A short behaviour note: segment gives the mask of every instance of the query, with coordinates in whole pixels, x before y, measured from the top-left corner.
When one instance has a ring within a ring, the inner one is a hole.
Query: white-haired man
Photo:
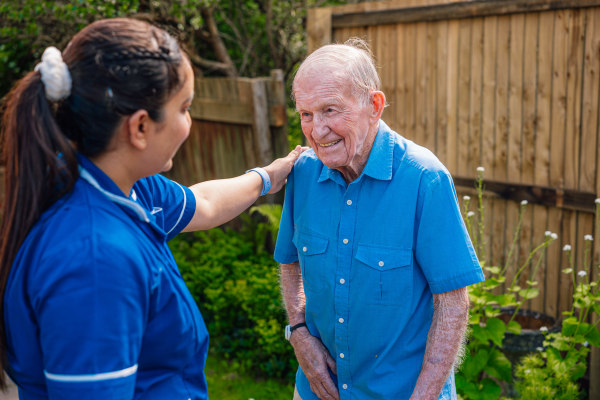
[[[285,201],[275,255],[281,266],[281,284],[289,320],[286,335],[294,348],[300,367],[297,374],[295,399],[309,400],[358,399],[456,399],[453,368],[462,344],[468,320],[468,295],[466,286],[483,280],[483,274],[461,216],[450,174],[432,153],[395,133],[381,119],[386,100],[369,50],[364,43],[355,40],[346,44],[328,45],[313,52],[301,65],[294,79],[293,92],[303,131],[312,148],[300,157],[288,179]]]

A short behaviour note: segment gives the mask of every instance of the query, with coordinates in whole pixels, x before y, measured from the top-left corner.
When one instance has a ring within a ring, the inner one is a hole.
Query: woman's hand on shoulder
[[[286,183],[287,177],[301,153],[309,149],[309,147],[303,147],[299,145],[286,156],[275,160],[269,165],[263,168],[268,172],[271,183],[271,188],[269,192],[271,194],[278,192],[283,186]]]

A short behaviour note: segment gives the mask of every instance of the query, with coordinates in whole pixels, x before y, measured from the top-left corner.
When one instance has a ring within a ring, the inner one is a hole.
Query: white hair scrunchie
[[[45,87],[46,96],[49,100],[56,101],[64,99],[70,95],[72,83],[70,73],[66,64],[63,60],[61,52],[56,48],[51,46],[46,49],[43,54],[41,63],[37,64],[34,71],[40,71],[41,75],[41,79]]]

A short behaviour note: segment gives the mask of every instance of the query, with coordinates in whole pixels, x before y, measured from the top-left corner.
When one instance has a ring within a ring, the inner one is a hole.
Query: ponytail
[[[47,100],[40,72],[34,71],[25,76],[10,92],[3,110],[2,131],[2,142],[4,146],[5,176],[4,182],[5,200],[2,208],[0,234],[0,389],[5,389],[7,385],[5,376],[1,371],[8,366],[6,334],[4,323],[4,294],[12,264],[22,243],[30,230],[42,213],[46,209],[60,197],[71,190],[78,175],[77,162],[74,149],[59,128],[53,114],[54,105]]]

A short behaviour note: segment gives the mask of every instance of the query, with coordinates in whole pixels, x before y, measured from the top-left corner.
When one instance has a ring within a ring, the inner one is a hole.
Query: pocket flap
[[[314,255],[324,253],[327,249],[329,240],[315,235],[304,232],[294,231],[293,241],[300,255]]]
[[[355,258],[372,268],[382,271],[409,266],[412,260],[412,248],[395,248],[358,244]]]

